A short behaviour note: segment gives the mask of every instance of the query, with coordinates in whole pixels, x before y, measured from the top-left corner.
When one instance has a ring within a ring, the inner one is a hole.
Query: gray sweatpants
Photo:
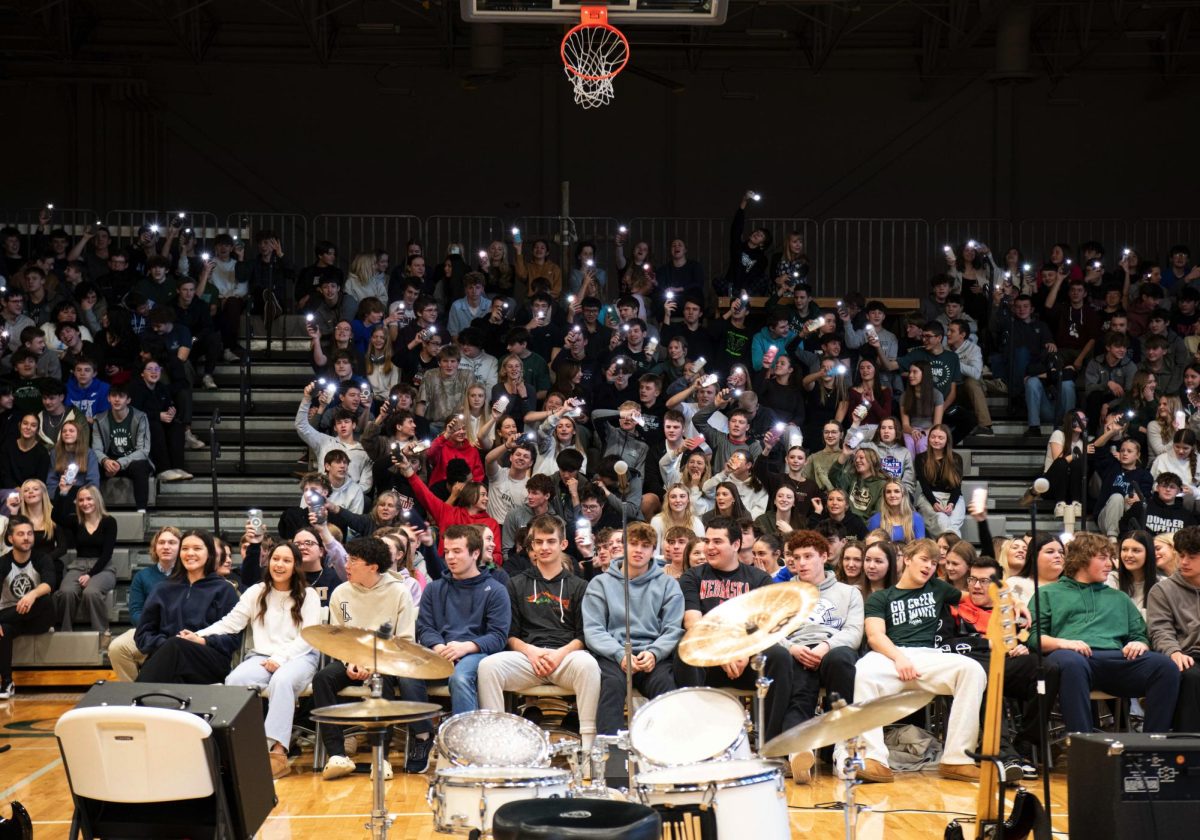
[[[596,732],[596,713],[600,687],[600,669],[592,655],[585,650],[576,650],[567,655],[557,669],[544,678],[535,674],[531,664],[525,654],[514,651],[505,651],[488,656],[481,662],[478,672],[479,708],[504,711],[504,690],[518,692],[540,685],[552,684],[575,692],[583,750],[589,751]]]

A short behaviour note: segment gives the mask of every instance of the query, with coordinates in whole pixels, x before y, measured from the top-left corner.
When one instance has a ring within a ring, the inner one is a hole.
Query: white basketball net
[[[614,98],[613,79],[628,58],[628,49],[625,42],[612,30],[603,26],[586,26],[578,29],[565,40],[563,49],[566,60],[565,73],[573,85],[575,103],[586,109],[607,105]]]

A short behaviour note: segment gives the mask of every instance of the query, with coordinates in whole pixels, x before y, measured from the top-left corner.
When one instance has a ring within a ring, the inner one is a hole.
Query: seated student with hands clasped
[[[1165,655],[1150,651],[1145,622],[1129,595],[1106,584],[1112,567],[1112,551],[1109,541],[1101,535],[1082,532],[1069,542],[1062,578],[1052,584],[1041,587],[1030,609],[1035,619],[1028,644],[1040,644],[1048,662],[1058,665],[1061,672],[1059,695],[1063,719],[1069,732],[1092,732],[1093,726],[1090,691],[1098,690],[1121,697],[1144,697],[1144,732],[1166,732],[1170,730],[1180,683],[1180,669]]]
[[[504,711],[503,691],[519,691],[541,685],[556,685],[573,691],[576,696],[583,750],[589,751],[596,731],[596,709],[600,686],[600,669],[592,655],[584,647],[584,627],[582,605],[587,582],[583,577],[572,574],[564,551],[567,545],[564,522],[552,515],[539,515],[529,523],[532,567],[508,579],[507,587],[512,613],[507,650],[490,655],[480,663],[478,674],[479,705],[484,709]]]

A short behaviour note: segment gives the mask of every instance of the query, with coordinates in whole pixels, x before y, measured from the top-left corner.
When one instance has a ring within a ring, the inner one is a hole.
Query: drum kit
[[[455,715],[442,722],[435,740],[436,768],[427,793],[436,831],[490,837],[496,809],[511,801],[553,798],[630,799],[656,808],[666,823],[695,821],[690,830],[703,840],[722,840],[750,836],[763,840],[791,838],[782,762],[774,759],[839,743],[845,744],[845,837],[854,837],[856,773],[866,764],[862,733],[900,719],[923,707],[932,698],[927,692],[909,691],[862,704],[834,703],[834,708],[763,743],[762,726],[757,726],[757,750],[750,748],[750,718],[739,699],[714,688],[683,688],[655,697],[633,713],[628,732],[596,736],[589,752],[574,738],[552,745],[546,731],[518,715],[482,710]],[[385,839],[392,820],[385,806],[383,772],[387,726],[437,718],[443,710],[435,704],[382,700],[380,674],[429,680],[448,679],[454,665],[426,648],[390,636],[390,627],[378,632],[325,626],[308,628],[302,634],[315,649],[344,661],[371,667],[369,700],[314,709],[314,720],[366,728],[373,746],[374,802],[368,827],[374,840]],[[795,581],[761,588],[731,599],[702,617],[682,638],[678,653],[685,662],[706,668],[748,658],[759,674],[754,687],[760,723],[771,680],[763,676],[763,652],[795,631],[807,618],[819,599],[815,586]],[[604,775],[610,752],[616,747],[629,755],[631,784],[627,791],[608,787]],[[552,759],[565,757],[569,770],[551,766]]]

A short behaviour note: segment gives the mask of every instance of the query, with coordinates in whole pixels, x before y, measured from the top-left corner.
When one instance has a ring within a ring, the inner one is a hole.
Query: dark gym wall
[[[1052,93],[1045,81],[1003,88],[957,76],[928,86],[911,74],[726,71],[689,74],[686,69],[654,68],[688,87],[680,94],[629,73],[617,79],[614,104],[591,112],[578,109],[558,65],[524,69],[509,80],[468,90],[448,71],[363,67],[236,67],[207,64],[132,71],[128,82],[11,85],[7,89],[8,113],[36,115],[44,130],[29,130],[17,119],[2,141],[8,168],[4,206],[35,206],[46,201],[104,209],[165,205],[208,209],[429,214],[553,214],[559,210],[559,181],[571,181],[571,211],[578,215],[725,216],[747,186],[764,193],[763,215],[915,217],[1187,217],[1196,215],[1194,82],[1167,90],[1155,76],[1078,77]]]

